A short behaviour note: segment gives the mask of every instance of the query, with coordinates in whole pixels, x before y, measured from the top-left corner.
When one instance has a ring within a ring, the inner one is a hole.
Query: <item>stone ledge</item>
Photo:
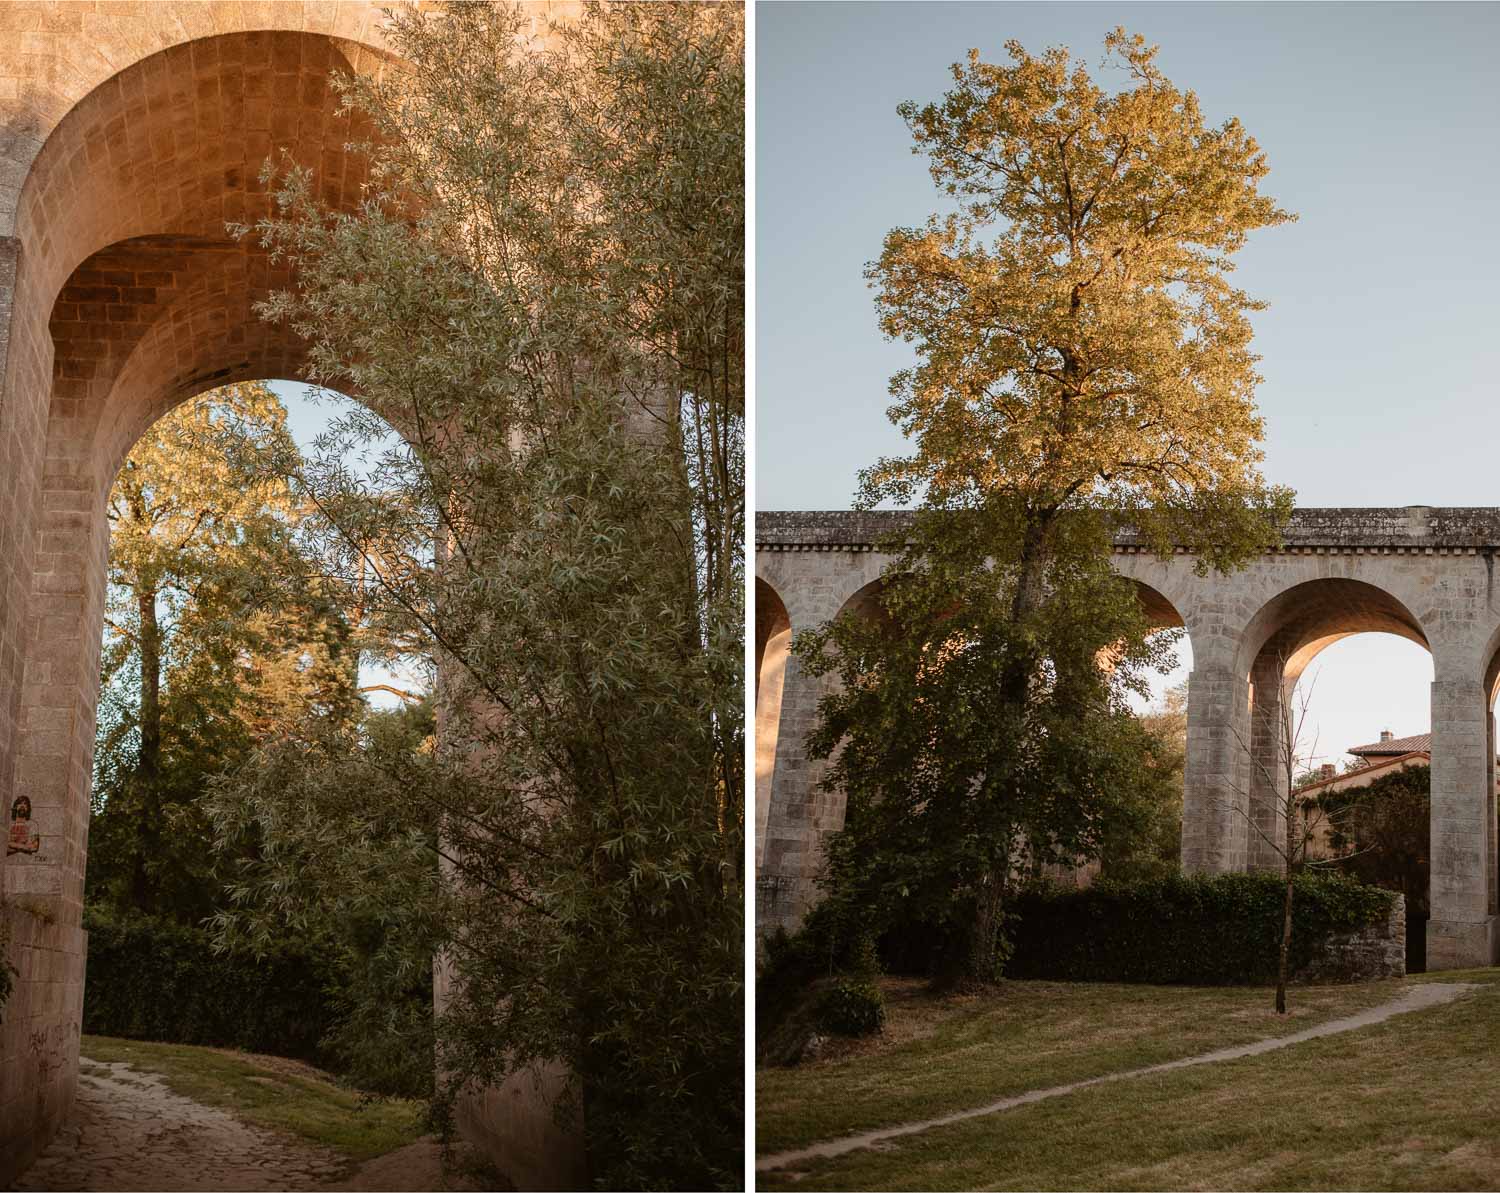
[[[1407,507],[1302,508],[1294,511],[1280,549],[1291,553],[1379,553],[1490,554],[1500,549],[1500,507]],[[880,541],[911,523],[911,511],[757,511],[755,533],[757,550],[873,550]],[[1136,535],[1125,531],[1115,537],[1117,551],[1146,551]]]

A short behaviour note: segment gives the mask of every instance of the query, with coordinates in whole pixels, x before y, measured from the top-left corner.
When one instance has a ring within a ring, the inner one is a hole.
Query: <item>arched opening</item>
[[[210,806],[217,783],[244,783],[282,741],[338,735],[349,744],[348,762],[371,733],[426,733],[430,720],[419,685],[400,683],[377,662],[421,645],[371,610],[373,592],[329,553],[316,508],[304,500],[304,473],[295,455],[308,456],[346,400],[327,393],[316,406],[291,386],[295,421],[269,386],[255,383],[215,388],[163,415],[133,446],[105,501],[109,545],[85,887],[85,924],[91,936],[83,1012],[86,1033],[244,1048],[334,1067],[357,1086],[372,1081],[373,1070],[350,1069],[323,1046],[340,1025],[340,1011],[324,992],[328,978],[346,972],[338,949],[308,950],[292,935],[263,954],[218,952],[203,922],[234,907],[224,879],[245,857],[234,844],[222,849]],[[399,1014],[431,1013],[430,964],[390,1000]],[[182,981],[183,963],[214,980]],[[411,713],[391,710],[402,690],[410,695]],[[379,681],[380,711],[373,706],[369,681]],[[361,473],[366,461],[354,456],[346,464]],[[241,997],[268,1013],[252,1015]],[[384,1091],[426,1093],[423,1086]]]
[[[1194,654],[1191,634],[1181,613],[1171,599],[1157,588],[1134,577],[1126,577],[1134,587],[1152,631],[1152,635],[1171,635],[1162,644],[1171,648],[1167,670],[1148,674],[1149,695],[1144,698],[1132,692],[1130,700],[1137,713],[1145,714],[1178,706],[1185,718],[1187,681],[1193,667]]]
[[[260,321],[253,306],[293,279],[250,239],[232,240],[225,224],[253,220],[270,211],[270,196],[260,180],[261,163],[278,152],[315,170],[325,201],[353,205],[367,166],[345,147],[370,131],[339,111],[330,72],[381,69],[391,60],[377,50],[321,35],[294,33],[225,34],[173,47],[130,66],[79,102],[59,123],[38,155],[21,197],[18,225],[39,245],[17,293],[14,331],[26,361],[48,370],[38,391],[47,395],[36,557],[28,603],[48,614],[33,621],[25,644],[20,706],[23,722],[48,730],[18,734],[15,757],[18,792],[30,797],[40,825],[51,822],[54,844],[5,869],[8,889],[44,889],[63,897],[61,915],[79,923],[108,534],[102,517],[104,498],[130,447],[167,409],[229,381],[271,377],[304,379],[305,346],[287,326]],[[44,328],[27,352],[27,326]]]
[[[755,750],[756,864],[758,869],[763,860],[770,811],[783,696],[793,627],[783,599],[770,584],[758,577],[755,581]]]
[[[1414,973],[1425,969],[1425,926],[1429,915],[1426,816],[1414,823],[1421,840],[1397,845],[1374,830],[1381,821],[1372,801],[1390,785],[1390,776],[1407,768],[1430,766],[1433,659],[1425,630],[1410,608],[1394,594],[1362,581],[1331,577],[1298,585],[1278,595],[1256,616],[1245,644],[1249,678],[1250,739],[1243,754],[1239,781],[1248,791],[1248,849],[1251,866],[1278,869],[1285,865],[1287,796],[1301,822],[1292,835],[1294,860],[1357,866],[1361,878],[1402,890],[1407,896],[1407,968]]]
[[[895,624],[882,598],[894,582],[892,578],[883,576],[863,585],[848,597],[839,608],[836,617],[848,615],[871,620],[889,629],[895,629]]]
[[[25,1077],[25,1095],[0,1106],[0,1128],[27,1147],[0,1160],[0,1172],[28,1162],[70,1109],[76,1084],[85,944],[81,926],[109,535],[104,508],[110,485],[131,445],[166,410],[218,384],[264,377],[303,378],[303,347],[287,329],[260,322],[252,305],[289,280],[256,245],[231,238],[226,222],[252,222],[271,209],[259,177],[263,161],[280,154],[315,171],[322,198],[345,209],[357,201],[365,164],[346,148],[370,132],[339,112],[330,71],[379,72],[393,60],[381,50],[329,33],[251,31],[180,41],[197,20],[182,24],[163,6],[151,6],[166,24],[132,14],[138,34],[68,76],[68,88],[49,79],[20,101],[52,104],[25,126],[47,131],[9,210],[24,267],[0,280],[7,318],[0,444],[8,513],[0,535],[0,775],[29,807],[37,846],[6,857],[3,885],[46,913],[26,947],[47,950],[48,968],[18,983],[8,1007],[7,1031],[0,1033],[0,1065]],[[364,39],[377,10],[348,4],[348,20],[321,24]],[[128,64],[81,96],[68,89],[109,61]],[[336,10],[313,5],[297,17],[319,23]],[[166,47],[141,58],[140,46]]]
[[[756,578],[757,633],[756,784],[757,875],[756,900],[757,932],[766,932],[778,924],[792,930],[817,898],[814,879],[822,863],[822,837],[843,827],[845,810],[844,794],[818,790],[823,764],[805,758],[802,736],[814,725],[819,700],[836,678],[811,679],[786,655],[778,665],[779,641],[790,645],[792,625],[783,600],[769,583]],[[879,598],[890,581],[882,577],[864,584],[842,602],[834,618],[850,615],[890,624]]]

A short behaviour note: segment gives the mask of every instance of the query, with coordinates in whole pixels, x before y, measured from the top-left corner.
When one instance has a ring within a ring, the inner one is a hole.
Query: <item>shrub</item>
[[[836,981],[822,992],[818,1000],[816,1017],[820,1027],[828,1033],[854,1037],[873,1034],[883,1029],[885,1009],[883,996],[877,984],[869,978],[843,978]]]
[[[811,909],[796,932],[789,935],[781,925],[761,939],[761,957],[756,976],[757,1060],[761,1064],[790,1065],[800,1062],[810,1038],[819,1032],[858,1035],[879,1029],[884,1019],[883,999],[874,980],[881,969],[873,940],[868,934],[849,927],[840,915],[836,901],[828,900]],[[859,1027],[861,1013],[867,1022],[872,1012],[852,1012],[853,1019],[843,1015],[843,1005],[858,1002],[862,989],[867,1003],[872,995],[876,1004],[873,1027]],[[834,1022],[851,1022],[855,1029],[846,1031]],[[842,997],[834,992],[843,987],[850,992]],[[825,997],[829,1000],[828,1019],[825,1023]]]
[[[814,982],[841,972],[854,971],[851,946],[846,933],[833,914],[828,901],[811,908],[796,932],[790,934],[780,925],[760,940],[762,952],[756,978],[756,1009],[758,1038],[762,1040],[790,1015],[803,999]]]
[[[332,996],[338,976],[329,963],[290,942],[259,959],[247,954],[215,954],[207,931],[146,916],[119,917],[94,906],[87,908],[83,925],[89,933],[83,1029],[89,1033],[163,1042],[232,1047],[319,1062],[326,1060],[322,1042],[337,1017]]]
[[[1275,981],[1283,913],[1284,879],[1273,873],[1203,876],[1176,875],[1128,884],[1103,881],[1083,890],[1033,890],[1022,894],[1012,903],[1018,917],[1009,977],[1210,985],[1255,984]],[[1388,915],[1396,895],[1337,874],[1302,873],[1295,879],[1291,972],[1295,974],[1319,957],[1330,934],[1360,930]]]

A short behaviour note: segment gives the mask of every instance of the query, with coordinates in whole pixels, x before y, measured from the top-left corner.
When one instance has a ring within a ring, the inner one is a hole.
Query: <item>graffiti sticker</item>
[[[7,855],[19,853],[33,854],[38,852],[40,843],[39,835],[31,824],[31,803],[27,796],[21,795],[14,800],[11,807],[11,820],[8,838]]]

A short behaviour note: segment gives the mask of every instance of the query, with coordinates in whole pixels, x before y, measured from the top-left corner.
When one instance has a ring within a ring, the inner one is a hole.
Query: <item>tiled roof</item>
[[[1351,770],[1337,773],[1312,781],[1304,783],[1295,790],[1299,798],[1310,799],[1312,794],[1323,788],[1342,784],[1348,781],[1358,779],[1365,782],[1370,773],[1398,765],[1417,755],[1420,751],[1407,755],[1381,758],[1377,761],[1368,762]]]
[[[1399,755],[1415,752],[1431,753],[1431,733],[1422,734],[1371,743],[1350,748],[1347,752],[1354,755],[1365,756]]]

